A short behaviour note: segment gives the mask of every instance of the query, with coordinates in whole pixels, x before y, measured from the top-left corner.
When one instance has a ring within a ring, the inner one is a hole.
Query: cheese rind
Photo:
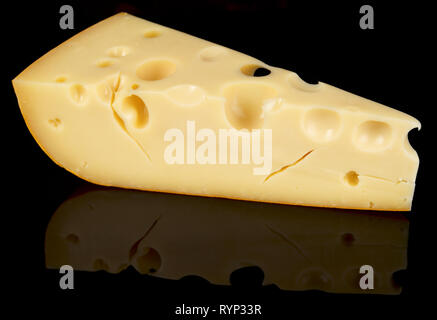
[[[162,26],[122,13],[107,19],[85,30],[43,56],[12,80],[20,108],[30,131],[43,149],[56,163],[84,179],[99,184],[119,187],[302,205],[381,210],[410,210],[419,161],[407,138],[409,130],[421,127],[416,119],[399,111],[357,96],[323,83],[313,85],[305,83],[293,72],[269,66],[249,56]],[[164,156],[169,143],[164,140],[167,131],[174,128],[186,134],[189,120],[194,123],[197,130],[208,129],[217,134],[222,129],[272,130],[272,161],[270,171],[262,175],[253,174],[254,164],[213,164],[187,163],[188,151],[184,154],[185,164],[169,164]],[[263,77],[251,76],[256,67],[268,68],[272,73]]]

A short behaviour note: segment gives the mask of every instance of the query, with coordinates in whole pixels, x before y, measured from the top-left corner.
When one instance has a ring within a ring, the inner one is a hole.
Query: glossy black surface
[[[166,279],[178,280],[188,276],[198,276],[213,284],[228,285],[245,283],[250,286],[275,285],[287,291],[318,290],[335,293],[380,294],[400,294],[403,283],[402,275],[406,272],[409,221],[404,214],[388,213],[383,214],[352,210],[343,210],[281,205],[140,191],[101,187],[86,184],[62,203],[51,218],[46,231],[45,244],[45,259],[47,268],[58,270],[63,265],[71,265],[75,270],[88,271],[104,271],[115,274],[124,272],[128,267],[132,267],[140,273]],[[364,291],[359,287],[360,271],[362,264],[374,267],[375,286],[373,291]]]
[[[227,303],[231,301],[242,303],[262,303],[269,315],[292,314],[292,306],[303,297],[311,306],[313,297],[326,299],[330,294],[317,291],[301,292],[283,291],[272,285],[261,287],[259,270],[250,270],[233,278],[234,286],[213,286],[194,276],[177,281],[141,275],[131,268],[119,274],[77,272],[75,292],[64,292],[58,288],[59,275],[55,270],[46,270],[44,250],[46,229],[54,212],[83,182],[52,162],[37,145],[27,129],[19,111],[10,80],[41,55],[85,28],[119,11],[126,11],[146,19],[174,28],[251,55],[272,65],[295,71],[309,82],[322,81],[408,113],[420,120],[424,129],[410,133],[410,142],[417,151],[421,160],[412,212],[406,215],[409,220],[408,267],[406,273],[398,276],[404,284],[401,296],[359,296],[362,301],[384,305],[395,300],[401,310],[404,305],[396,301],[409,301],[421,295],[432,277],[432,266],[423,268],[430,245],[430,233],[424,231],[426,226],[432,226],[432,207],[427,204],[432,167],[430,159],[433,134],[431,100],[426,106],[418,101],[423,91],[421,80],[426,69],[421,66],[427,46],[422,37],[430,30],[424,29],[426,8],[411,4],[408,8],[398,5],[373,3],[375,11],[375,30],[362,31],[358,26],[360,4],[323,2],[318,3],[287,1],[255,1],[234,2],[214,1],[175,2],[165,1],[119,2],[91,3],[83,1],[69,2],[75,9],[75,31],[61,30],[58,25],[60,2],[30,3],[10,3],[4,11],[4,53],[3,64],[6,69],[6,97],[3,107],[3,127],[7,129],[3,137],[3,183],[7,188],[4,198],[5,221],[2,225],[5,237],[6,277],[14,296],[24,300],[28,295],[46,300],[72,298],[82,301],[110,296],[124,302],[140,300],[162,319],[170,318],[176,304],[187,303]],[[244,204],[243,206],[264,206],[261,204]],[[318,311],[310,307],[309,314]]]

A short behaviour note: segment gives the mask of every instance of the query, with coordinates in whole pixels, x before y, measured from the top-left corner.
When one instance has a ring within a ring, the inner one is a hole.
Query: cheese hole
[[[116,47],[110,48],[107,53],[110,57],[123,57],[129,54],[130,52],[130,48],[125,46],[118,46]]]
[[[97,271],[103,270],[105,271],[109,271],[109,266],[103,259],[99,258],[95,260],[93,264],[93,269]]]
[[[70,87],[70,95],[73,101],[78,104],[84,104],[85,102],[85,98],[86,92],[85,88],[81,85],[80,84],[76,84]]]
[[[314,92],[320,90],[320,84],[316,81],[312,81],[312,83],[307,82],[300,77],[300,76],[293,72],[288,81],[292,87],[299,90],[299,91],[310,92]]]
[[[315,86],[319,84],[318,80],[317,80],[315,75],[309,72],[300,72],[300,73],[298,76],[299,79],[303,82],[310,85]]]
[[[246,129],[250,130],[256,128],[260,128],[263,126],[264,116],[264,110],[273,108],[277,104],[276,95],[277,97],[277,92],[274,88],[264,84],[246,83],[229,86],[224,92],[224,95],[226,99],[225,106],[225,113],[228,120],[233,127],[237,129]]]
[[[357,186],[359,182],[359,175],[354,171],[351,171],[347,172],[344,178],[345,181],[348,185],[353,186]]]
[[[211,46],[202,50],[199,55],[201,59],[202,60],[206,62],[211,62],[216,60],[226,52],[226,49],[222,47],[215,46]]]
[[[155,249],[147,247],[146,247],[142,249],[143,253],[136,258],[136,265],[139,273],[144,274],[148,274],[157,272],[160,269],[161,265],[161,258],[159,254]]]
[[[144,35],[145,38],[155,38],[161,35],[161,32],[160,32],[156,30],[149,30],[145,32]]]
[[[258,65],[254,64],[250,64],[244,66],[240,69],[242,73],[248,76],[259,77],[261,77],[269,75],[271,72],[270,70]]]
[[[346,246],[352,246],[355,241],[355,236],[351,233],[344,233],[341,237],[341,243]]]
[[[70,234],[65,238],[67,242],[74,244],[80,243],[79,242],[79,237],[77,235],[73,234]]]
[[[150,61],[143,64],[136,69],[136,74],[140,79],[148,81],[154,81],[163,79],[169,76],[174,73],[176,69],[176,65],[172,62],[167,60],[153,60],[155,61]]]
[[[139,88],[139,85],[138,84],[134,84],[130,87],[134,90],[135,90]]]
[[[66,76],[58,76],[55,80],[56,82],[61,83],[66,82],[67,78]]]
[[[359,125],[354,136],[354,142],[357,147],[365,151],[375,152],[384,150],[390,145],[392,138],[392,131],[391,126],[384,122],[371,120],[363,123]]]
[[[410,143],[410,135],[412,131],[409,131],[405,136],[403,145],[404,147],[405,152],[409,155],[415,157],[417,157],[416,151],[415,151]],[[414,140],[413,141],[414,143]]]
[[[101,68],[105,68],[110,66],[115,63],[113,62],[115,61],[109,60],[102,60],[97,63],[97,66]]]
[[[237,287],[261,287],[264,281],[265,275],[263,271],[260,267],[256,266],[246,266],[248,267],[243,267],[233,271],[230,276],[229,280],[232,286]]]
[[[122,106],[122,112],[126,120],[133,124],[134,127],[139,129],[143,128],[147,125],[149,114],[148,116],[148,111],[146,106],[144,102],[141,98],[136,95],[131,95],[123,99]]]
[[[55,128],[55,129],[59,129],[62,125],[62,123],[60,119],[59,118],[56,118],[48,120],[49,124]]]
[[[320,142],[327,142],[333,140],[337,135],[339,131],[341,123],[340,117],[338,113],[334,111],[325,109],[314,109],[309,111],[305,114],[304,121],[304,130],[307,135],[313,140]]]

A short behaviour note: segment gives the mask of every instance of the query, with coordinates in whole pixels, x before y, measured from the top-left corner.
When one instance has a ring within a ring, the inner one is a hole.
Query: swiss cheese
[[[49,52],[31,65],[12,81],[23,116],[34,138],[53,161],[79,177],[97,184],[136,189],[302,205],[379,210],[410,210],[419,162],[417,154],[409,144],[407,135],[412,128],[420,128],[420,122],[407,114],[346,92],[324,83],[313,85],[304,82],[295,73],[271,66],[244,54],[127,14],[121,13],[92,26]],[[268,69],[270,73],[261,77],[254,73],[258,67]],[[227,134],[236,136],[236,145]]]

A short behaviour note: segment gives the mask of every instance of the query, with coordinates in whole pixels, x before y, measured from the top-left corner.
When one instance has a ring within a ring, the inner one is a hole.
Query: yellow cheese
[[[45,245],[46,267],[57,269],[66,264],[72,266],[75,270],[94,271],[104,270],[111,273],[117,273],[132,265],[140,274],[150,274],[163,278],[176,280],[188,275],[199,275],[214,284],[229,285],[231,273],[243,267],[257,266],[264,271],[264,285],[275,284],[284,290],[307,290],[316,289],[329,292],[398,294],[401,289],[394,280],[393,274],[407,267],[408,220],[401,214],[382,215],[331,209],[240,202],[223,199],[213,199],[157,193],[102,188],[91,189],[67,200],[56,210],[47,227]],[[364,265],[371,265],[374,271],[374,290],[362,290],[359,285],[360,269]]]
[[[381,210],[410,210],[419,160],[406,138],[411,128],[420,128],[420,123],[411,116],[322,83],[312,85],[304,82],[293,72],[270,66],[249,56],[136,17],[123,13],[107,19],[85,30],[41,57],[12,81],[21,111],[29,129],[40,146],[56,163],[80,177],[97,184],[137,189],[303,205]],[[268,69],[270,74],[256,77],[255,70],[260,67]]]

